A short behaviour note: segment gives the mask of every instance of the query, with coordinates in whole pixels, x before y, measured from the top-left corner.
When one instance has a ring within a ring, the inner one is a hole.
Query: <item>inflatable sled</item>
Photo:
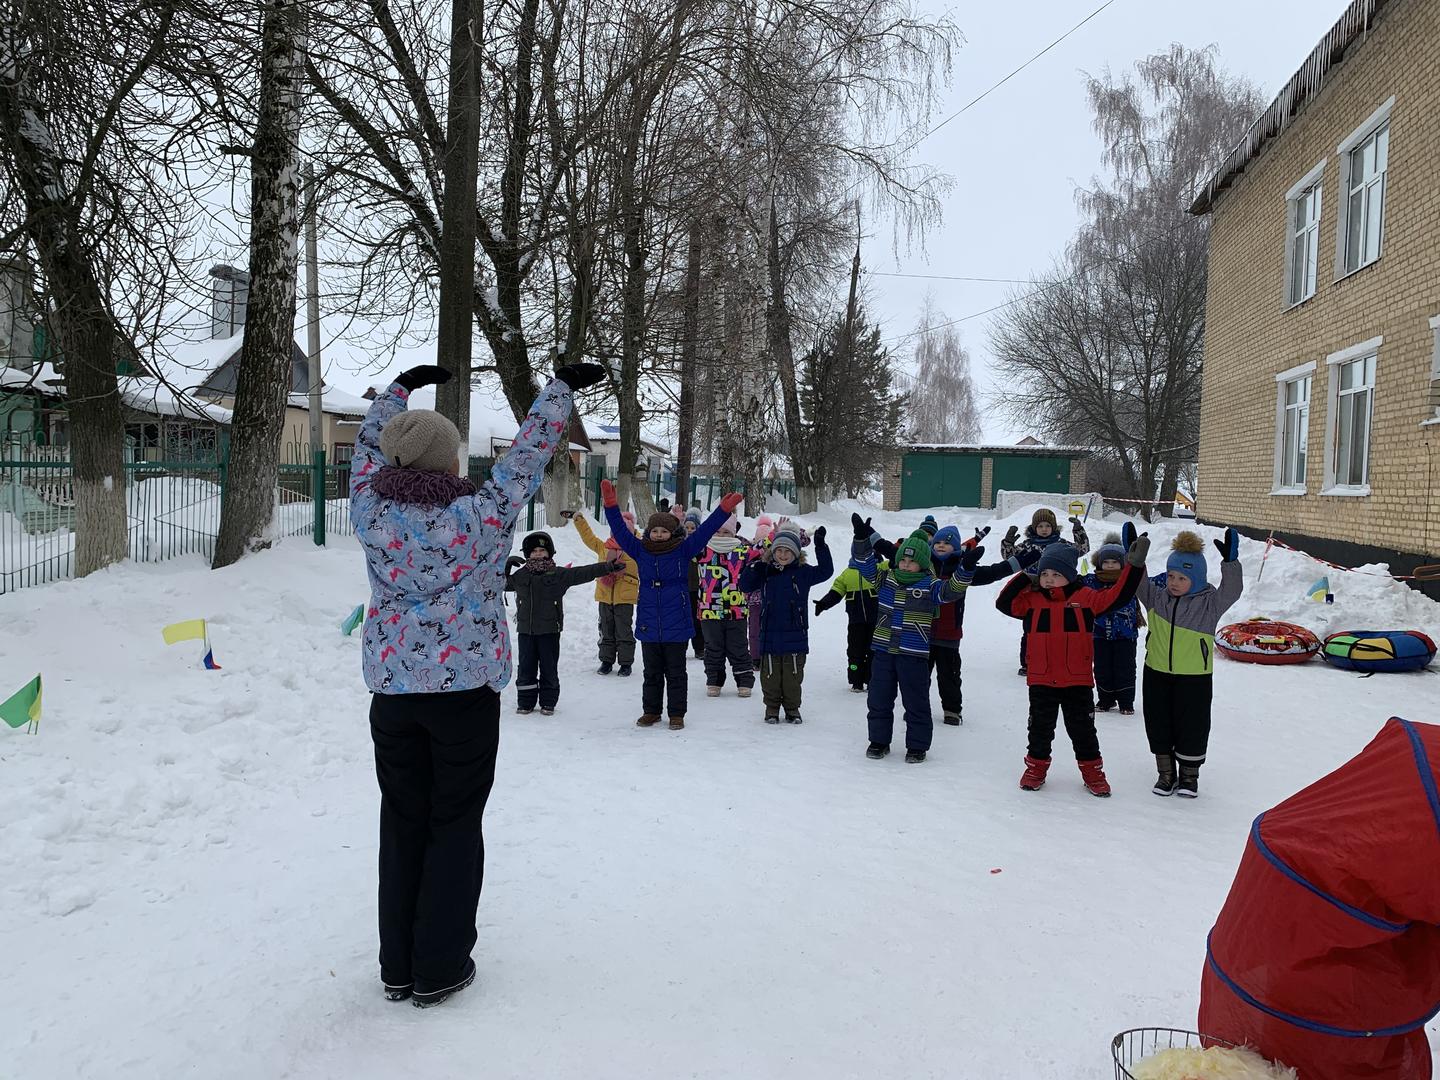
[[[1362,672],[1405,672],[1424,669],[1436,656],[1436,644],[1426,635],[1418,631],[1406,630],[1384,631],[1360,630],[1332,634],[1326,638],[1321,656],[1325,662],[1337,668]]]
[[[1197,1026],[1210,1037],[1254,1049],[1297,1070],[1303,1080],[1353,1080],[1357,1077],[1428,1080],[1433,1072],[1425,1025],[1440,1009],[1440,741],[1440,727],[1392,718],[1355,758],[1255,819],[1232,886],[1208,939]]]
[[[1321,649],[1321,643],[1317,636],[1305,628],[1292,623],[1261,619],[1253,619],[1224,626],[1215,634],[1216,649],[1231,660],[1269,665],[1305,663]]]

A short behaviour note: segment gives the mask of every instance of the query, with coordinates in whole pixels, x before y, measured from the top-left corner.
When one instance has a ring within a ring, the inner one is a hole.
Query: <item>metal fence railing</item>
[[[42,460],[27,454],[26,459],[0,460],[0,594],[73,576],[76,518],[73,473],[68,457],[53,453]],[[223,460],[189,461],[126,462],[124,472],[129,557],[137,562],[156,562],[188,554],[213,559],[227,467]],[[315,471],[311,466],[279,466],[273,534],[284,537],[308,537],[322,544],[329,535],[353,535],[348,510],[348,465],[327,466],[324,471],[323,512],[317,516],[314,498]]]

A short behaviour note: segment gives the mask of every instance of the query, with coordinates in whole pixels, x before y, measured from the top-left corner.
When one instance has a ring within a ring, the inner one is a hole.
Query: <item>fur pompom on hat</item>
[[[1187,530],[1178,533],[1172,544],[1172,552],[1167,560],[1166,566],[1167,572],[1176,572],[1188,578],[1192,584],[1187,594],[1192,595],[1201,591],[1207,586],[1207,569],[1203,538],[1193,531]]]
[[[1051,509],[1042,507],[1036,510],[1032,516],[1031,529],[1043,522],[1048,523],[1053,529],[1058,527],[1056,515]]]
[[[380,449],[390,464],[397,467],[434,472],[449,472],[458,465],[458,452],[461,440],[457,429],[449,419],[432,410],[415,409],[403,412],[388,421],[380,433]]]
[[[757,520],[753,532],[753,539],[757,544],[772,538],[774,530],[773,519],[768,515],[762,514]]]

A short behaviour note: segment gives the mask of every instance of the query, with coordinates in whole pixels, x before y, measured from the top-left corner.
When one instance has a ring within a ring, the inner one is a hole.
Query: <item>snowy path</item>
[[[864,703],[843,685],[844,610],[815,620],[803,727],[765,727],[758,699],[704,700],[700,664],[690,663],[692,705],[685,732],[635,729],[640,681],[593,676],[591,591],[570,592],[559,715],[517,718],[507,690],[499,776],[487,818],[488,857],[476,989],[431,1013],[382,1001],[374,959],[375,791],[357,646],[335,627],[366,590],[357,550],[318,552],[293,544],[214,575],[195,562],[133,567],[0,598],[0,692],[43,670],[46,714],[38,737],[0,729],[0,954],[9,960],[0,1027],[0,1074],[41,1077],[583,1077],[592,1080],[686,1077],[1109,1077],[1108,1037],[1127,1026],[1193,1024],[1205,936],[1232,877],[1251,817],[1356,753],[1390,714],[1440,721],[1440,680],[1434,673],[1361,679],[1319,665],[1277,670],[1223,663],[1217,675],[1215,736],[1198,803],[1156,799],[1140,718],[1100,717],[1101,742],[1116,797],[1100,801],[1083,792],[1061,736],[1049,787],[1032,795],[1016,788],[1024,747],[1025,687],[1014,671],[1018,627],[993,609],[994,587],[972,592],[965,629],[965,727],[940,728],[926,765],[865,761]],[[1335,609],[1305,605],[1314,565],[1282,552],[1233,615],[1301,615],[1317,631],[1368,621],[1437,629],[1440,607],[1379,580],[1340,583]],[[198,647],[162,645],[161,624],[208,617],[221,673],[200,669]],[[842,559],[849,506],[824,514]],[[560,561],[587,559],[572,530],[559,531]],[[898,535],[921,514],[875,516]],[[1248,587],[1261,546],[1246,543]]]

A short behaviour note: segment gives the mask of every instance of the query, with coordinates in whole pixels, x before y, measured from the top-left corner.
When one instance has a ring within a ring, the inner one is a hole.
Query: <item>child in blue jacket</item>
[[[1145,623],[1138,599],[1133,598],[1123,605],[1095,618],[1093,633],[1094,643],[1094,672],[1098,711],[1107,712],[1117,707],[1121,715],[1134,715],[1137,664],[1136,657],[1139,630]],[[1094,553],[1093,562],[1095,569],[1084,578],[1084,585],[1102,592],[1119,579],[1125,564],[1125,552],[1118,534],[1111,534]]]
[[[802,687],[808,647],[809,596],[812,588],[827,581],[833,572],[833,560],[824,540],[825,530],[822,525],[813,536],[817,560],[813,567],[805,562],[799,533],[787,527],[775,533],[763,558],[748,564],[739,578],[740,591],[760,591],[763,597],[759,617],[760,680],[767,724],[779,724],[782,705],[787,723],[801,724]]]
[[[637,562],[640,583],[635,615],[635,637],[641,644],[643,671],[642,701],[644,710],[636,725],[649,728],[660,722],[662,705],[668,704],[669,729],[683,730],[687,704],[686,652],[694,632],[694,609],[690,583],[690,567],[744,498],[739,492],[725,495],[718,506],[695,531],[686,536],[681,523],[670,513],[655,513],[649,520],[642,538],[635,536],[625,525],[614,486],[607,480],[601,482],[606,516],[617,544]]]

